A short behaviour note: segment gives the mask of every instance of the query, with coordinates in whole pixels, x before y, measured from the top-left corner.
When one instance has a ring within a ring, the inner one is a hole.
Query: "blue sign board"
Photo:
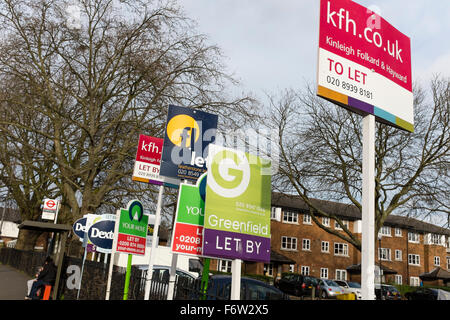
[[[218,118],[217,115],[194,109],[171,105],[169,105],[161,160],[160,173],[161,176],[183,179],[187,179],[196,181],[206,170],[206,158],[208,154],[208,145],[215,142]]]

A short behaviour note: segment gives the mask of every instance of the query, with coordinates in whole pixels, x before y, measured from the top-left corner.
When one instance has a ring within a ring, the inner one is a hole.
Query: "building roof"
[[[12,208],[6,208],[5,211],[5,215],[3,216],[3,213],[4,207],[0,207],[0,220],[2,220],[2,216],[4,221],[16,223],[20,223],[21,222],[21,218],[19,210]]]
[[[273,262],[281,264],[293,264],[297,263],[293,260],[273,250],[271,250],[270,255],[270,261]]]
[[[431,281],[441,279],[445,280],[449,280],[450,278],[450,272],[447,271],[439,267],[437,267],[431,271],[427,273],[423,273],[419,275],[420,279],[421,279],[424,281]]]
[[[386,219],[384,223],[385,226],[398,227],[418,232],[422,232],[440,234],[450,236],[450,231],[448,228],[444,228],[409,217],[390,214]],[[311,199],[311,202],[321,210],[327,212],[333,213],[337,216],[351,220],[361,220],[361,212],[355,205],[317,199]],[[272,195],[272,205],[308,213],[309,212],[309,208],[306,203],[302,200],[300,196],[284,194],[273,192]]]

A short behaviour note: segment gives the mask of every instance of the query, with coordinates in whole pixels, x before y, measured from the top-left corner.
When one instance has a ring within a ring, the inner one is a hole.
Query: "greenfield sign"
[[[148,221],[148,216],[144,215],[143,207],[140,201],[136,200],[131,200],[128,204],[126,209],[120,209],[120,213],[118,233],[117,244],[116,250],[119,252],[131,254],[145,255],[146,238]]]
[[[268,262],[270,258],[270,219],[271,197],[271,165],[269,161],[265,161],[259,157],[244,152],[210,144],[209,147],[204,224],[204,239],[203,254],[206,256]]]

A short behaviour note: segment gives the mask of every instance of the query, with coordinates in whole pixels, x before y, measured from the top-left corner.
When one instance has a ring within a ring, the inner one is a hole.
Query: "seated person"
[[[52,285],[53,287],[56,277],[56,275],[57,269],[54,263],[52,257],[48,256],[45,261],[43,267],[43,268],[36,280],[33,284],[31,288],[30,294],[30,298],[34,300],[38,300],[40,298],[37,294],[38,289],[46,285]]]

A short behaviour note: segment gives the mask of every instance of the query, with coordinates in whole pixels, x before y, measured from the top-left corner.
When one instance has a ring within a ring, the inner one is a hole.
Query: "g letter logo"
[[[214,192],[223,197],[230,198],[234,198],[239,196],[244,193],[249,185],[251,175],[249,162],[244,152],[216,146],[217,145],[209,145],[209,159],[210,157],[209,169],[211,174],[208,174],[208,184]]]

